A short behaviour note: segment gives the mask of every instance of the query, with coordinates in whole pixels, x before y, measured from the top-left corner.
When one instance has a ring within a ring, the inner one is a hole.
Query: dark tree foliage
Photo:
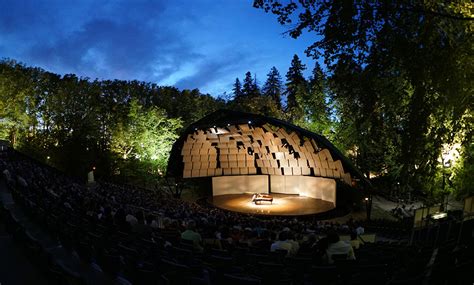
[[[179,90],[173,87],[159,86],[152,83],[136,81],[108,80],[103,81],[80,78],[72,74],[61,76],[36,68],[30,68],[11,60],[2,60],[0,64],[0,138],[10,140],[14,146],[39,159],[70,173],[83,176],[95,165],[98,175],[111,175],[119,173],[131,172],[141,175],[159,171],[163,171],[170,146],[169,138],[175,138],[181,128],[224,106],[224,101],[202,93],[197,90]]]
[[[298,97],[304,96],[302,95],[307,92],[307,82],[304,77],[303,72],[306,68],[306,67],[295,53],[292,60],[288,71],[286,75],[286,90],[285,92],[287,101],[286,110],[290,121],[295,121],[299,119],[303,116],[303,112],[302,107],[298,102]]]
[[[471,1],[357,1],[292,1],[254,0],[254,6],[276,15],[279,23],[288,26],[288,34],[297,39],[304,31],[314,34],[315,42],[307,48],[306,53],[315,58],[323,57],[327,70],[331,99],[335,110],[337,143],[348,151],[364,171],[385,180],[388,186],[401,184],[396,189],[410,193],[416,190],[423,190],[433,198],[441,187],[440,174],[448,172],[449,179],[457,182],[448,187],[466,195],[473,194],[474,188],[466,186],[474,181],[460,174],[465,173],[454,166],[447,170],[440,163],[440,158],[447,148],[458,150],[464,169],[473,168],[469,164],[472,147],[472,121],[474,64],[473,51],[474,20]]]
[[[243,95],[242,90],[242,85],[239,79],[240,78],[236,78],[235,83],[233,85],[233,90],[232,88],[233,94],[234,101],[235,100],[239,100],[240,97],[241,99]]]
[[[263,95],[269,97],[267,98],[271,98],[276,105],[277,109],[281,110],[282,106],[281,105],[282,83],[281,75],[280,74],[276,67],[272,67],[270,71],[267,75],[267,79],[262,89],[262,91]]]

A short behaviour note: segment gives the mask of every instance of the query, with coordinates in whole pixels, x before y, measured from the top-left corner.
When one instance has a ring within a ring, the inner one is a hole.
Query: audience
[[[334,231],[330,231],[327,235],[327,238],[328,244],[326,252],[328,263],[330,264],[334,263],[334,256],[336,255],[341,256],[345,256],[344,259],[353,260],[355,260],[355,256],[354,251],[351,245],[345,241],[341,241],[338,234]]]
[[[194,248],[201,252],[203,251],[202,244],[202,239],[201,235],[197,232],[195,231],[196,229],[196,224],[194,220],[190,220],[187,224],[186,229],[182,234],[181,232],[181,239],[191,241],[193,242]]]

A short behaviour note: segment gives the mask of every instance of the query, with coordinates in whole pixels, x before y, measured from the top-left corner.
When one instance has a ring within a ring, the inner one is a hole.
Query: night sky
[[[114,1],[91,0],[85,1],[0,0],[0,57],[15,59],[29,66],[35,66],[60,74],[73,73],[84,77],[104,79],[142,80],[165,85],[173,85],[179,88],[198,88],[203,92],[217,96],[226,91],[230,93],[236,76],[242,80],[246,71],[255,73],[260,84],[264,83],[266,75],[272,66],[277,66],[283,78],[287,71],[293,54],[298,54],[310,71],[315,62],[305,56],[304,49],[313,42],[309,34],[295,40],[282,33],[288,29],[279,25],[274,16],[252,7],[252,0],[198,0]]]

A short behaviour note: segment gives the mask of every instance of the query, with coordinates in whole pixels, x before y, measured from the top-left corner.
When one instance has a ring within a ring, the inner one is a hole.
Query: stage
[[[325,201],[318,199],[296,195],[282,194],[271,194],[273,197],[273,202],[263,202],[257,205],[252,202],[253,193],[249,193],[247,194],[238,194],[220,195],[211,197],[207,200],[216,207],[227,210],[244,213],[264,215],[295,216],[319,214],[331,210],[335,208],[332,202]]]

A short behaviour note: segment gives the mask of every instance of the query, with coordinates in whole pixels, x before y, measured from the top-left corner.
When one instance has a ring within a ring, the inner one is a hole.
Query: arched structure
[[[259,115],[227,110],[219,110],[190,125],[173,146],[168,166],[168,175],[181,178],[197,178],[212,177],[213,196],[247,193],[273,193],[298,195],[330,202],[335,208],[336,200],[336,179],[351,186],[357,183],[369,186],[369,182],[351,162],[324,137],[280,120]]]

